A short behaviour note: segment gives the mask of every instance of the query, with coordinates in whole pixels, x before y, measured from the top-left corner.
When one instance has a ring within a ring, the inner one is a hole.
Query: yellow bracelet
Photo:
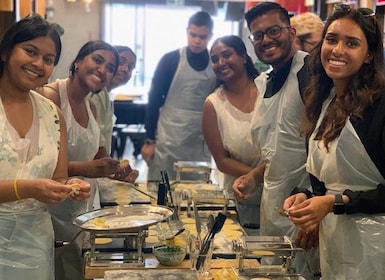
[[[17,179],[15,179],[13,184],[14,190],[15,195],[18,200],[21,200],[21,198],[18,192],[17,181]]]

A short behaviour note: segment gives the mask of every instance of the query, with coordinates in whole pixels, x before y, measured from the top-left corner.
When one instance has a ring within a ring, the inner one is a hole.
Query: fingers
[[[289,197],[285,200],[283,205],[283,209],[287,210],[291,207],[292,207],[295,201],[295,196],[291,196]]]
[[[295,243],[297,246],[306,250],[317,247],[318,245],[318,228],[315,230],[310,231],[300,230],[298,231]]]
[[[57,187],[53,189],[53,191],[48,192],[45,196],[44,202],[53,204],[57,204],[62,202],[68,198],[69,197],[72,190],[72,188],[68,186],[64,186],[62,187]]]
[[[254,184],[253,184],[246,180],[244,176],[239,177],[235,183],[234,181],[233,188],[234,195],[237,199],[238,200],[246,200],[250,198],[252,190],[253,190]]]
[[[131,170],[131,171],[125,179],[124,177],[124,181],[131,183],[134,183],[138,177],[139,175],[139,171],[137,170]]]
[[[91,187],[89,183],[85,181],[78,178],[72,178],[66,182],[70,184],[67,186],[71,189],[67,196],[73,199],[78,201],[82,201],[85,199],[90,197],[90,195]]]

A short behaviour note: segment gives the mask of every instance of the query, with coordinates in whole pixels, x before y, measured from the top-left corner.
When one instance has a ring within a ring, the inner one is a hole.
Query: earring
[[[364,62],[367,64],[370,64],[372,62],[372,58],[369,53],[367,56],[367,58]]]
[[[78,72],[79,68],[78,65],[75,65],[74,70],[74,72]]]

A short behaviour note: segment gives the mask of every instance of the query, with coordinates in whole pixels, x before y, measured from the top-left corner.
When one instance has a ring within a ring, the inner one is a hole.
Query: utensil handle
[[[159,183],[158,186],[158,191],[157,204],[160,205],[166,205],[166,187],[163,183]]]
[[[207,241],[202,244],[202,247],[200,251],[199,250],[199,255],[197,259],[196,266],[196,270],[199,271],[199,270],[204,264],[206,260],[206,256],[210,249],[211,243],[212,241],[213,243],[214,234],[210,234],[210,236]]]
[[[171,188],[170,186],[168,174],[166,170],[160,170],[163,183],[166,186],[167,196],[171,206],[173,207],[174,205],[173,199],[171,193]]]

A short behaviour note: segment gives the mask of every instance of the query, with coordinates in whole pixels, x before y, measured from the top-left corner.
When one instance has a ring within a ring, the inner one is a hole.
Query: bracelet
[[[18,192],[17,179],[15,179],[13,183],[14,192],[17,199],[20,200],[21,200],[21,198]]]

